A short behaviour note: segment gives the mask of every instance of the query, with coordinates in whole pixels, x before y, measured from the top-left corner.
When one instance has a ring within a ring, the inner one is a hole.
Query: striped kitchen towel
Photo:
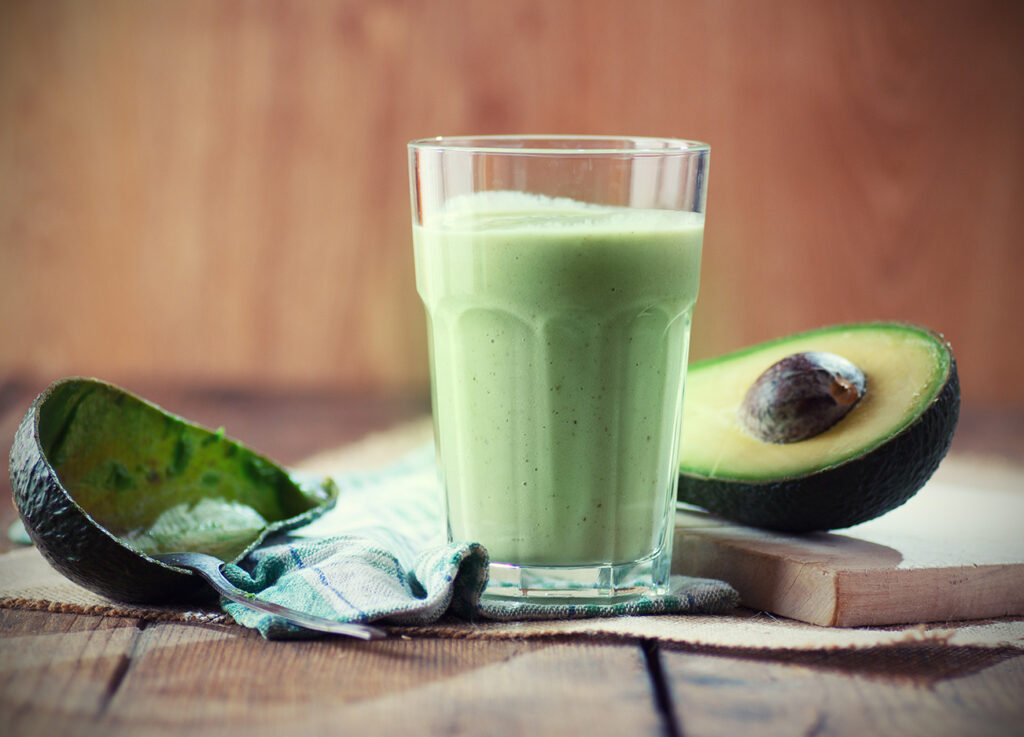
[[[502,603],[480,598],[487,579],[487,553],[476,543],[445,543],[441,535],[440,491],[432,447],[422,447],[386,469],[349,474],[336,480],[341,491],[336,507],[312,524],[258,549],[238,565],[224,565],[224,573],[236,586],[272,602],[339,621],[391,624],[430,624],[447,614],[466,619],[485,618],[503,620],[572,618],[663,613],[719,613],[735,607],[738,598],[734,588],[720,581],[672,576],[671,593],[610,604]],[[318,634],[223,599],[222,608],[240,624],[258,629],[267,638],[309,637]]]

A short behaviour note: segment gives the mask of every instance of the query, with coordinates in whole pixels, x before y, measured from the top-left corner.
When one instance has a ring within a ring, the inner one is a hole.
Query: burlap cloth
[[[449,619],[427,626],[389,628],[394,635],[452,638],[526,638],[564,636],[581,636],[635,640],[652,640],[714,651],[768,652],[861,651],[874,652],[887,648],[931,650],[936,647],[996,650],[1007,654],[1024,653],[1024,617],[966,622],[946,622],[893,627],[831,628],[812,625],[742,608],[729,615],[639,616],[596,619],[510,622],[467,622]],[[160,621],[229,624],[231,619],[218,610],[180,607],[141,607],[108,600],[74,584],[53,570],[34,548],[26,547],[0,555],[0,607],[134,618],[146,621]],[[429,420],[404,425],[345,448],[320,454],[299,465],[311,471],[340,474],[347,470],[382,465],[429,437]]]

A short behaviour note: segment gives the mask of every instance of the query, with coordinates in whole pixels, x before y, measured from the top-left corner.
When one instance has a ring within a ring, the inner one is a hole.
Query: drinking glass
[[[670,567],[682,402],[692,310],[697,297],[710,147],[696,141],[629,137],[488,136],[416,140],[409,145],[416,283],[426,311],[435,438],[448,540],[480,542],[489,552],[489,579],[484,596],[511,602],[617,600],[666,592]]]

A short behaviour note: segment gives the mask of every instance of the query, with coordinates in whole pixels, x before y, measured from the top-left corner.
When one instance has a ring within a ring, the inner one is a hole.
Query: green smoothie
[[[703,226],[703,214],[605,207],[512,192],[485,192],[449,200],[445,209],[414,228],[417,285],[427,311],[435,424],[451,540],[482,542],[494,562],[526,566],[595,566],[628,563],[653,555],[669,544],[677,466],[678,430],[692,309],[697,295]]]

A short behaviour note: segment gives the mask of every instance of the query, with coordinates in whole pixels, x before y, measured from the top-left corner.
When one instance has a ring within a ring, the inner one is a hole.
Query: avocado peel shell
[[[107,598],[130,603],[183,603],[209,597],[209,589],[195,574],[159,562],[129,543],[131,529],[150,527],[169,507],[222,499],[256,509],[266,523],[235,540],[224,562],[237,562],[272,535],[308,524],[336,504],[338,489],[332,480],[286,470],[240,443],[173,414],[121,388],[98,379],[71,377],[53,383],[35,398],[18,427],[10,453],[10,473],[14,500],[28,535],[48,562],[68,579]]]
[[[840,331],[911,331],[934,342],[942,356],[938,389],[907,424],[851,455],[809,470],[805,473],[782,474],[777,477],[759,479],[740,474],[712,473],[691,466],[683,457],[678,483],[678,501],[698,506],[718,516],[742,524],[783,532],[802,533],[846,528],[874,519],[904,504],[920,490],[937,469],[950,448],[959,417],[961,394],[957,367],[951,346],[941,334],[926,327],[907,323],[881,322],[831,326],[773,340],[694,365],[698,371],[788,342]],[[701,433],[689,417],[683,421],[683,433]],[[828,432],[843,433],[842,420]]]

